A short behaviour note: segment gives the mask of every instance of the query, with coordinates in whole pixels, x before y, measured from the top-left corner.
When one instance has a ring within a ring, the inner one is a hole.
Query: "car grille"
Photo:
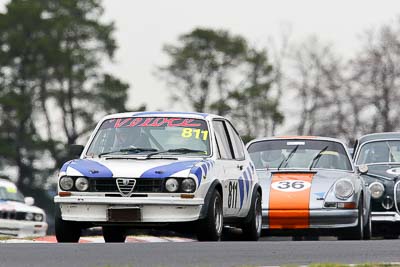
[[[163,179],[154,179],[140,178],[136,179],[136,183],[134,188],[132,192],[135,193],[155,193],[163,191]],[[95,192],[120,192],[117,185],[117,178],[98,178],[96,179],[90,179],[90,191]]]
[[[20,220],[25,220],[26,214],[26,212],[17,212],[13,210],[12,211],[0,210],[0,219]]]

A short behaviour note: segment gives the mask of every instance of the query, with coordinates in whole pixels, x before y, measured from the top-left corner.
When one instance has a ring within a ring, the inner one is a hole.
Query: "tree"
[[[65,144],[71,144],[88,135],[93,128],[96,120],[105,113],[126,111],[127,92],[129,85],[110,74],[103,72],[101,66],[103,60],[112,60],[117,44],[112,36],[114,24],[101,22],[103,11],[100,0],[40,0],[36,1],[20,0],[12,0],[6,7],[6,13],[0,15],[0,151],[3,152],[0,160],[4,165],[17,168],[17,183],[23,193],[41,196],[44,186],[67,157]],[[52,202],[48,200],[38,204],[48,205]]]
[[[345,73],[345,65],[334,51],[331,45],[322,43],[318,38],[312,36],[295,49],[293,57],[292,78],[290,83],[293,90],[299,103],[300,110],[295,110],[300,116],[297,126],[297,134],[302,135],[320,135],[327,136],[348,137],[351,113],[348,100],[346,97],[346,89],[347,79]]]
[[[251,137],[267,134],[271,120],[281,124],[283,116],[277,109],[278,98],[273,98],[270,89],[272,67],[269,63],[264,49],[258,50],[249,46],[245,38],[222,30],[204,29],[199,28],[179,37],[179,45],[164,45],[164,50],[170,60],[169,64],[160,68],[161,77],[166,80],[168,85],[172,88],[172,96],[174,100],[179,100],[181,104],[187,102],[190,108],[199,112],[211,112],[227,116],[239,121],[239,127],[246,136]]]
[[[175,45],[164,45],[164,52],[170,57],[170,64],[160,69],[168,83],[173,87],[172,95],[174,99],[180,99],[184,98],[195,111],[204,112],[213,109],[219,114],[225,113],[225,108],[222,102],[228,97],[228,89],[230,78],[228,77],[229,73],[235,70],[245,56],[247,43],[241,36],[233,36],[226,31],[217,31],[210,29],[203,29],[199,28],[178,37],[181,44]],[[215,94],[217,99],[212,99]]]
[[[352,62],[353,74],[353,91],[357,90],[359,101],[363,107],[358,111],[362,117],[363,124],[367,126],[365,131],[369,132],[388,131],[393,131],[399,129],[400,120],[398,115],[400,109],[397,103],[400,99],[400,92],[398,88],[400,84],[400,70],[399,66],[400,62],[400,18],[397,23],[384,25],[377,29],[366,32],[364,40],[363,48]]]

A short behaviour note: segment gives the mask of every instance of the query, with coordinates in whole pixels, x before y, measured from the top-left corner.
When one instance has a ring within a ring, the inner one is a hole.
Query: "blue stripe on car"
[[[98,162],[92,160],[84,159],[78,159],[80,160],[75,160],[71,161],[69,165],[66,167],[70,167],[78,171],[84,176],[90,178],[109,178],[113,177],[113,175],[112,171],[105,166]]]
[[[193,165],[199,162],[199,160],[193,160],[189,161],[176,162],[169,164],[155,167],[148,170],[143,173],[140,177],[141,178],[166,178],[171,176],[171,175],[176,173],[187,169],[192,169]]]
[[[61,168],[60,171],[62,172],[66,172],[66,171],[68,167],[72,161],[71,160],[66,162],[65,162]]]
[[[242,208],[244,195],[244,188],[243,177],[240,177],[238,181],[239,182],[239,186],[240,200],[240,209]]]

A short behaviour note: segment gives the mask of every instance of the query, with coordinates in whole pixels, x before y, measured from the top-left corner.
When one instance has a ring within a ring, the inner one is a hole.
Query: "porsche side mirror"
[[[33,197],[25,197],[24,200],[25,204],[29,206],[33,206],[35,202]]]
[[[362,174],[364,174],[368,173],[368,166],[366,165],[360,165],[356,168],[358,168],[358,172]]]

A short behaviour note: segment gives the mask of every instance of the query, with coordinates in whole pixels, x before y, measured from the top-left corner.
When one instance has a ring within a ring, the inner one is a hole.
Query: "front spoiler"
[[[358,209],[319,209],[315,210],[309,210],[309,225],[307,229],[321,229],[342,228],[353,227],[357,225],[358,221]],[[262,210],[263,218],[263,224],[262,229],[269,229],[268,220],[268,210]],[[282,227],[283,231],[286,227]]]

